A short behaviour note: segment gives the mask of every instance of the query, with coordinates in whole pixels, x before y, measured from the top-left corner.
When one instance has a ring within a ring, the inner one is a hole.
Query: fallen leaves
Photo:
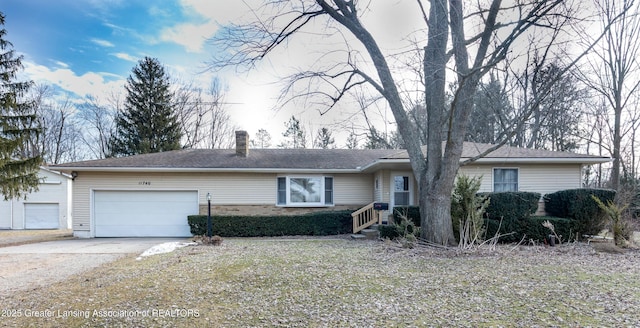
[[[399,249],[382,242],[368,242],[339,239],[277,239],[228,239],[219,247],[198,246],[185,248],[137,261],[127,258],[46,288],[0,297],[4,306],[55,310],[63,302],[65,309],[108,309],[134,311],[149,309],[197,309],[200,316],[187,318],[147,317],[123,318],[96,318],[83,322],[53,320],[44,322],[34,318],[6,322],[20,325],[55,326],[62,324],[88,326],[120,325],[131,326],[237,327],[288,327],[475,326],[640,326],[640,317],[634,309],[640,308],[640,252],[631,251],[621,254],[596,253],[589,245],[577,244],[552,248],[500,246],[496,252],[463,252],[440,249]]]

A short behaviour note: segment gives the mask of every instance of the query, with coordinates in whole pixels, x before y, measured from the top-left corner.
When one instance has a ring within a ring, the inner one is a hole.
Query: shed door
[[[59,229],[59,204],[37,204],[25,203],[25,229]]]
[[[187,220],[188,215],[198,214],[198,191],[94,191],[94,211],[95,237],[187,237],[191,235]]]

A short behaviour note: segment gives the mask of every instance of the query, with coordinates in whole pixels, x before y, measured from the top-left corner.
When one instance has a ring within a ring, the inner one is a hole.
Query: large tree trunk
[[[443,180],[439,180],[429,185],[425,175],[419,180],[420,196],[419,202],[421,217],[421,237],[431,242],[443,245],[455,245],[456,242],[454,237],[450,211],[451,211],[451,189],[448,182]],[[450,178],[445,180],[451,180]]]

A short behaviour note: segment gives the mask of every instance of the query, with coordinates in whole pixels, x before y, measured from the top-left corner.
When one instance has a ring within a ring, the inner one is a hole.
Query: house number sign
[[[141,185],[151,185],[151,182],[149,181],[139,181],[138,184]]]

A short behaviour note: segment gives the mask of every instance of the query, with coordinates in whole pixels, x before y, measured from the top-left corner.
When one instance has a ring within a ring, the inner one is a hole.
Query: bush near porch
[[[542,222],[548,220],[554,225],[556,233],[562,237],[563,241],[576,238],[577,234],[597,234],[603,226],[604,220],[603,214],[589,195],[595,195],[605,202],[615,197],[615,191],[598,189],[574,189],[555,192],[544,196],[546,211],[550,216],[533,216],[537,208],[540,197],[540,193],[524,192],[518,192],[478,193],[487,196],[491,199],[486,212],[485,222],[486,226],[486,237],[489,238],[495,235],[500,225],[500,234],[515,233],[500,238],[500,242],[518,242],[524,237],[528,240],[544,242],[552,231],[542,226]],[[400,216],[404,215],[420,227],[420,216],[419,207],[415,206],[395,207],[393,211],[394,222],[399,222]],[[383,227],[382,235],[390,238],[394,236],[392,230],[386,231]]]
[[[254,237],[277,236],[306,235],[331,235],[351,233],[353,224],[352,221],[351,210],[345,210],[343,211],[336,211],[318,212],[301,215],[255,216],[211,216],[212,222],[212,234],[224,237]],[[193,215],[188,217],[188,221],[192,235],[205,235],[207,231],[207,215]]]

